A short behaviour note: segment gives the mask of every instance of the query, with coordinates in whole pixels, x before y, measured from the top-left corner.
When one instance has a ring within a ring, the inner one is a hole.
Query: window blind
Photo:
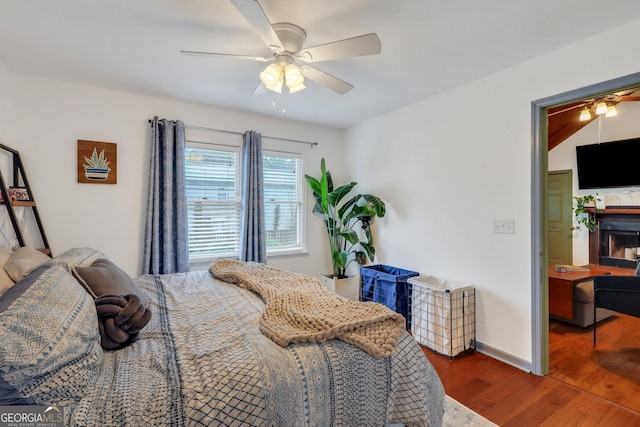
[[[189,235],[189,256],[196,258],[203,255],[231,255],[239,252],[240,204],[239,152],[235,151],[214,150],[191,147],[187,147],[185,167],[187,192],[187,200]]]
[[[265,214],[265,226],[267,237],[267,249],[285,249],[302,248],[301,229],[301,213],[303,189],[301,185],[302,181],[302,174],[301,159],[269,155],[264,155],[263,161]]]
[[[228,151],[198,146],[187,146],[185,167],[186,175],[190,257],[195,260],[209,258],[213,256],[234,256],[239,254],[241,194],[241,170],[239,149]],[[302,159],[278,155],[264,154],[263,161],[265,213],[265,226],[267,242],[267,252],[285,251],[303,249],[303,208],[304,186]]]

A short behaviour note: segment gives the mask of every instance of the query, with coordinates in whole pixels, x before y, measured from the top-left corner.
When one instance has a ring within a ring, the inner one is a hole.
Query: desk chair
[[[640,317],[640,276],[626,276],[605,275],[594,277],[594,317],[595,312],[598,307],[629,315],[636,317]],[[596,344],[596,334],[597,322],[593,323],[593,337],[594,347]]]

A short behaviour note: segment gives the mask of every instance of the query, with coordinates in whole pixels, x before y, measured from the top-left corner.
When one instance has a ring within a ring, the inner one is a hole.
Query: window
[[[265,203],[265,224],[267,243],[267,251],[302,249],[301,226],[303,190],[302,185],[302,171],[300,159],[277,156],[267,154],[263,156],[264,197]]]
[[[210,148],[199,145],[189,145],[186,149],[186,176],[189,236],[189,255],[192,260],[208,259],[214,256],[237,256],[239,252],[240,226],[241,169],[239,148],[227,150]],[[275,155],[264,150],[263,161],[265,212],[265,224],[268,254],[291,251],[299,251],[303,249],[303,200],[304,196],[302,160],[279,153]]]

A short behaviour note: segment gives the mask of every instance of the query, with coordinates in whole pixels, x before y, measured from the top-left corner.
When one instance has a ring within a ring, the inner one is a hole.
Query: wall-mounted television
[[[587,145],[576,146],[578,185],[579,189],[615,188],[640,186],[640,137],[631,139]]]

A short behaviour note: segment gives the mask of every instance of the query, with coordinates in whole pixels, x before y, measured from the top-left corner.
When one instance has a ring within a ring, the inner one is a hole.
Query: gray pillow
[[[73,272],[76,277],[85,288],[95,299],[103,295],[122,295],[135,294],[142,298],[145,293],[137,287],[129,275],[115,264],[107,259],[98,259],[88,266],[80,266],[74,267]]]
[[[101,337],[101,344],[104,349],[114,350],[124,347],[132,343],[137,339],[139,332],[151,320],[151,311],[146,307],[147,298],[143,291],[136,286],[130,276],[116,265],[107,259],[99,259],[89,266],[83,267],[75,267],[73,271],[77,279],[94,298],[99,319],[99,330]]]

